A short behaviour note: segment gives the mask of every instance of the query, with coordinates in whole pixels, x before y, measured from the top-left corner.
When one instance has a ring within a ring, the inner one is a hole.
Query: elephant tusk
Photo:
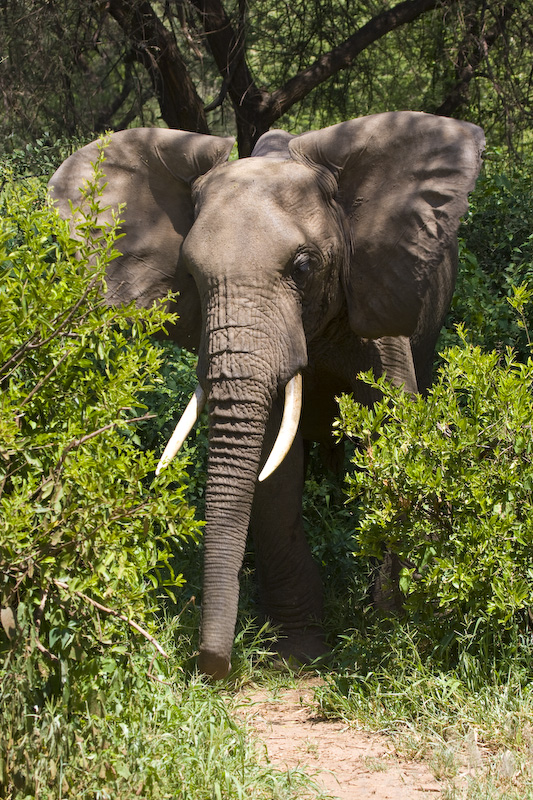
[[[155,474],[159,475],[161,471],[165,468],[176,455],[201,414],[206,402],[206,396],[200,385],[197,385],[195,391],[188,404],[164,450],[163,454],[156,468]]]
[[[289,451],[294,439],[299,425],[302,403],[302,378],[301,373],[297,373],[287,384],[285,392],[285,405],[279,433],[271,452],[257,480],[263,481],[272,474],[281,463]]]

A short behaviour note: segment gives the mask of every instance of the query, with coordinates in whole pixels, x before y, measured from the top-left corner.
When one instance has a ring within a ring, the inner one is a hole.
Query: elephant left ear
[[[483,131],[473,124],[416,112],[388,112],[341,123],[319,131],[306,133],[291,140],[289,146],[292,157],[311,166],[327,167],[335,175],[338,185],[336,200],[343,210],[350,242],[349,257],[342,276],[347,299],[351,327],[358,335],[368,338],[413,334],[420,318],[429,287],[439,282],[438,272],[454,247],[460,219],[467,209],[468,193],[473,189],[480,167],[484,141]]]

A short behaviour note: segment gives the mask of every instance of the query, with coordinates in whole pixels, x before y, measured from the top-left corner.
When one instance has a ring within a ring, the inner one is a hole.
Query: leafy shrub
[[[45,132],[37,139],[27,143],[23,146],[13,146],[13,140],[9,136],[0,146],[1,157],[0,166],[0,177],[25,178],[43,178],[42,183],[34,185],[33,189],[43,196],[46,191],[46,181],[60,163],[77,150],[94,138],[72,138],[52,139],[49,133]]]
[[[283,774],[265,762],[252,737],[236,721],[235,709],[243,699],[227,694],[182,670],[184,654],[191,652],[192,643],[180,619],[169,620],[159,639],[170,656],[167,660],[153,658],[153,650],[148,643],[126,641],[102,644],[100,656],[85,663],[74,685],[69,675],[62,692],[46,697],[39,705],[36,691],[28,697],[29,669],[33,666],[33,679],[39,681],[43,663],[34,654],[14,653],[0,671],[0,705],[3,723],[0,750],[0,794],[7,800],[56,800],[60,797],[81,800],[130,800],[134,797],[181,800],[239,800],[245,796],[255,800],[294,800],[308,794],[309,778],[295,770]]]
[[[0,784],[6,797],[37,793],[39,747],[34,747],[41,714],[60,703],[60,729],[72,715],[104,708],[98,697],[117,671],[126,671],[132,654],[146,639],[153,654],[157,592],[180,584],[183,578],[172,570],[172,549],[183,539],[199,537],[199,526],[184,499],[183,462],[179,459],[154,482],[155,454],[140,447],[137,422],[147,417],[145,399],[158,383],[161,353],[149,336],[162,328],[170,316],[161,308],[147,310],[107,308],[102,296],[102,278],[106,263],[115,255],[113,227],[101,234],[91,233],[96,196],[79,231],[84,235],[77,259],[67,226],[53,209],[41,204],[42,186],[34,181],[18,185],[5,180],[0,197],[0,509],[1,620],[0,651],[3,658],[1,701],[4,734],[0,751]],[[58,764],[40,787],[41,796],[62,784]]]
[[[356,405],[348,396],[341,399],[341,430],[362,443],[353,456],[355,470],[348,478],[348,497],[361,503],[361,516],[356,536],[356,547],[362,554],[381,557],[385,547],[403,561],[400,581],[407,613],[444,646],[473,632],[490,634],[527,620],[527,609],[533,605],[533,523],[530,512],[533,496],[533,403],[531,395],[533,360],[521,365],[509,351],[502,356],[465,343],[443,353],[444,362],[427,399],[410,397],[381,379],[364,378],[383,392],[383,400],[370,410]]]
[[[469,340],[488,349],[502,350],[507,346],[512,346],[523,359],[530,353],[525,331],[508,303],[517,288],[533,282],[533,191],[531,163],[509,165],[501,154],[493,151],[488,153],[485,172],[480,176],[475,190],[470,198],[470,210],[460,230],[459,250],[460,264],[457,285],[445,331],[441,338],[441,348],[458,343],[454,325],[461,323],[467,328]],[[527,308],[527,322],[529,329],[533,329],[533,304]]]

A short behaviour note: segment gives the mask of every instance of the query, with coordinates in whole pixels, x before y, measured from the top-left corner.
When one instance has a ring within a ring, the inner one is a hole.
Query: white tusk
[[[271,452],[257,480],[263,481],[272,474],[281,463],[289,451],[294,439],[299,425],[302,403],[302,378],[301,373],[297,373],[287,384],[285,392],[285,405],[279,433]]]
[[[155,473],[157,476],[165,468],[176,455],[201,414],[206,402],[206,396],[200,385],[198,385],[183,414],[177,424],[174,431],[165,448],[162,456],[157,466]]]

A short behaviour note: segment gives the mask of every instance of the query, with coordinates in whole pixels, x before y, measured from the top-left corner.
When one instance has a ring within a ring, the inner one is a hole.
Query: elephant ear
[[[443,279],[438,274],[454,249],[460,219],[467,209],[468,193],[473,189],[480,167],[484,141],[483,131],[472,124],[416,112],[389,112],[341,123],[319,131],[304,134],[292,140],[289,145],[292,157],[311,165],[325,166],[335,174],[338,184],[337,203],[342,207],[347,222],[350,254],[343,275],[351,327],[360,337],[375,338],[385,336],[412,335],[420,318],[430,287]]]
[[[107,273],[108,303],[125,303],[135,300],[139,306],[150,306],[153,301],[166,295],[169,290],[183,292],[190,277],[179,272],[178,260],[182,243],[193,223],[193,208],[190,185],[195,179],[228,158],[234,140],[175,130],[155,128],[137,128],[111,134],[105,150],[103,190],[101,201],[102,210],[96,223],[103,225],[111,221],[111,211],[125,202],[126,206],[120,213],[122,238],[116,244],[122,255],[109,265]],[[98,158],[103,143],[99,140],[84,147],[66,160],[49,181],[51,193],[60,214],[66,219],[72,216],[70,201],[76,208],[82,201],[80,187],[93,178],[93,165]],[[187,315],[187,307],[177,309]]]
[[[268,131],[259,138],[251,153],[251,157],[275,158],[290,159],[289,142],[296,137],[281,129],[274,129]]]

